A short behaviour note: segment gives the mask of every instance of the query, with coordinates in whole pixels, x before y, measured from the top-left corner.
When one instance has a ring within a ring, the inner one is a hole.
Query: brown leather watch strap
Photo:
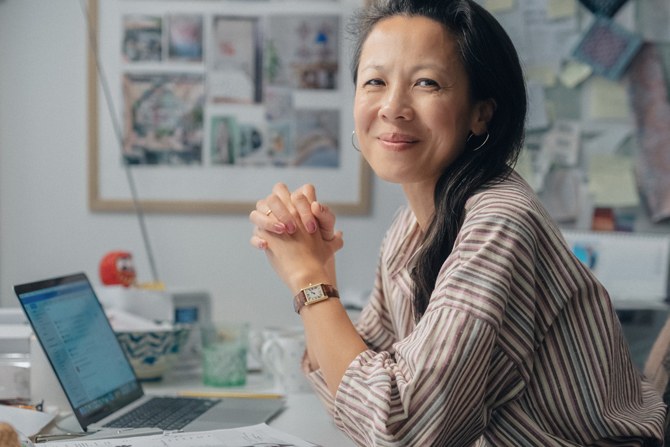
[[[294,297],[293,303],[295,312],[299,314],[301,309],[306,305],[314,303],[308,303],[303,289]],[[324,295],[328,298],[339,298],[339,294],[337,290],[334,286],[327,284],[320,284],[322,288]],[[319,302],[325,300],[324,298],[314,302]]]

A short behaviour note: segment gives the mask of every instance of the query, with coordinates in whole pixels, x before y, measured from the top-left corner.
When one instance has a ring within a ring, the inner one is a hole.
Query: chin
[[[378,177],[386,182],[400,184],[407,183],[411,183],[417,181],[416,176],[409,173],[405,171],[397,170],[399,171],[394,171],[387,169],[376,169],[372,167],[373,170]],[[425,180],[425,177],[420,178]]]

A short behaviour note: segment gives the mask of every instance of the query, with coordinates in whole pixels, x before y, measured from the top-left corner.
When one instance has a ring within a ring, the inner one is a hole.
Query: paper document
[[[6,422],[13,426],[14,429],[28,436],[32,436],[36,434],[53,420],[55,415],[38,411],[25,409],[3,405],[0,405],[0,421]]]
[[[553,19],[574,16],[577,9],[576,0],[548,0],[547,7],[547,16],[549,19]]]
[[[571,167],[577,165],[579,154],[581,131],[580,122],[571,120],[558,120],[546,136],[543,145],[542,150],[549,159],[554,163],[563,166],[567,166]]]
[[[486,9],[490,12],[502,11],[504,10],[511,9],[514,5],[513,0],[485,0],[484,5]]]
[[[263,423],[259,425],[223,430],[187,433],[176,433],[168,435],[159,435],[109,439],[101,439],[86,441],[86,437],[73,440],[48,443],[60,447],[114,447],[118,446],[129,447],[243,447],[266,446],[299,447],[313,447],[317,445],[305,441],[299,438],[272,428]]]
[[[528,115],[526,125],[527,130],[534,130],[547,128],[549,126],[549,122],[546,109],[546,102],[544,89],[542,84],[536,81],[527,81],[528,99]]]
[[[627,118],[629,114],[628,109],[628,102],[626,90],[620,83],[611,81],[601,77],[592,77],[588,85],[589,101],[589,107],[588,109],[590,118]]]
[[[526,74],[527,80],[531,81],[529,80],[540,82],[543,86],[548,87],[553,87],[556,83],[556,74],[554,68],[551,66],[535,66],[531,67],[526,67]]]
[[[562,83],[569,88],[574,88],[589,77],[592,73],[592,68],[590,65],[575,61],[570,61],[565,66],[559,77]]]
[[[594,195],[594,204],[597,206],[618,207],[635,206],[639,204],[639,199],[633,172],[633,159],[629,157],[603,154],[597,154],[592,157],[589,168],[589,192]]]

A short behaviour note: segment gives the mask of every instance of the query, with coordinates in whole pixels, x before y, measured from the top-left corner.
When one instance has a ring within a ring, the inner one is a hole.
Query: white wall
[[[140,281],[150,281],[151,276],[136,218],[128,214],[91,213],[87,206],[87,160],[86,35],[84,18],[78,0],[8,0],[0,3],[0,305],[15,306],[15,299],[11,287],[16,284],[84,270],[95,284],[99,284],[97,269],[100,258],[111,249],[124,249],[133,252]],[[238,318],[250,321],[255,325],[294,324],[298,321],[292,309],[290,292],[276,277],[262,253],[249,247],[252,226],[245,215],[147,215],[147,223],[160,277],[169,286],[201,288],[213,293],[215,318]],[[396,209],[406,201],[401,189],[375,178],[373,189],[373,207],[371,216],[339,217],[338,228],[344,231],[345,247],[337,256],[338,282],[342,292],[367,290],[372,286],[379,245]],[[342,150],[354,150],[346,144]]]

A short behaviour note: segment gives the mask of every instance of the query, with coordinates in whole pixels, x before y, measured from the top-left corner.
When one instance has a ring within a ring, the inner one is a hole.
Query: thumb
[[[327,244],[332,248],[333,252],[334,253],[341,249],[342,248],[344,244],[343,239],[343,235],[342,231],[338,231],[333,234],[333,239],[329,241],[327,241]]]
[[[322,238],[326,241],[334,240],[335,234],[334,230],[336,218],[334,214],[330,212],[327,206],[322,205],[315,201],[311,205],[312,214],[317,218],[319,225]]]

